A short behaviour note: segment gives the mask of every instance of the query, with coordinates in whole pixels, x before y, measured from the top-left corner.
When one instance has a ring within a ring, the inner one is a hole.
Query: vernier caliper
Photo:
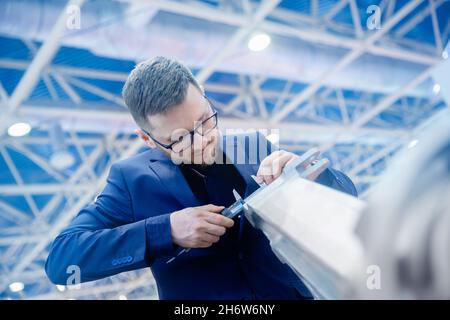
[[[329,163],[327,159],[319,159],[320,151],[314,148],[304,153],[304,154],[284,168],[282,175],[288,175],[291,170],[300,170],[299,176],[306,179],[311,179],[312,177],[316,177],[326,169]],[[264,182],[260,183],[256,178],[257,177],[253,175],[251,176],[260,187],[245,199],[242,199],[236,190],[233,190],[233,194],[236,200],[232,205],[223,210],[221,214],[232,219],[237,215],[242,212],[245,207],[247,201],[262,192],[267,186]]]

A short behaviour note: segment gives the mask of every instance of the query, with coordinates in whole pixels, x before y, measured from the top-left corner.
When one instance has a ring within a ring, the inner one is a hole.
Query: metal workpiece
[[[363,272],[362,264],[363,260],[363,251],[360,241],[354,231],[362,209],[366,206],[363,202],[354,197],[308,180],[304,178],[304,173],[309,171],[309,166],[305,166],[305,162],[310,161],[314,150],[290,165],[279,178],[269,185],[262,187],[245,199],[245,206],[243,210],[246,217],[255,228],[261,229],[270,241],[272,249],[281,261],[288,264],[304,282],[316,298],[323,299],[339,299],[351,292],[355,273]]]

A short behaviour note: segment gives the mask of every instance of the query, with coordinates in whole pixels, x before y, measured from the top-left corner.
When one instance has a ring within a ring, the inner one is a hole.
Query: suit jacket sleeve
[[[81,282],[94,280],[119,273],[149,266],[155,258],[173,251],[173,245],[171,239],[169,214],[152,217],[139,221],[135,221],[129,193],[119,164],[114,164],[111,169],[104,189],[94,202],[83,208],[66,229],[62,231],[52,243],[45,267],[46,272],[50,280],[56,284],[66,284],[70,275],[68,271],[70,266],[79,266]]]
[[[357,191],[353,183],[349,177],[343,173],[337,170],[331,168],[327,168],[326,170],[317,177],[316,182],[321,184],[357,197]],[[267,146],[267,154],[270,154],[275,151],[279,150],[279,148],[266,139],[262,133],[258,132],[259,146]]]

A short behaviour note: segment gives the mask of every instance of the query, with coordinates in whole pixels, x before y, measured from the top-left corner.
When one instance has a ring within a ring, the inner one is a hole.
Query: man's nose
[[[203,136],[196,132],[195,133],[193,137],[194,141],[193,142],[193,150],[196,151],[201,151],[208,145],[210,138],[206,136]]]

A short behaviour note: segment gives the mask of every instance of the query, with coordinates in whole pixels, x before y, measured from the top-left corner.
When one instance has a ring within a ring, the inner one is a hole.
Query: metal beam
[[[362,29],[361,25],[361,21],[359,13],[357,3],[356,5],[356,0],[349,0],[349,2],[351,13],[353,24],[355,29],[355,33],[358,38],[362,38],[364,35],[363,29]]]
[[[66,180],[65,176],[60,173],[53,168],[49,165],[48,160],[43,158],[30,150],[25,146],[18,142],[21,141],[16,139],[11,143],[8,144],[9,148],[11,148],[15,150],[23,155],[29,159],[37,165],[52,177],[56,180],[61,181]]]
[[[109,172],[109,167],[103,171],[94,188],[85,193],[79,198],[75,204],[62,215],[61,215],[46,234],[32,249],[23,256],[19,258],[17,263],[12,271],[3,277],[4,279],[0,286],[0,292],[4,290],[7,285],[12,281],[45,249],[50,241],[55,238],[58,234],[70,221],[86,204],[92,201],[93,197],[99,193],[104,186]],[[119,159],[110,159],[113,160],[118,160],[132,156],[142,147],[142,143],[138,140],[136,140],[129,145],[129,147],[120,155]]]
[[[0,216],[9,221],[14,223],[15,224],[22,225],[26,223],[30,223],[31,219],[31,216],[12,206],[7,203],[0,200]]]
[[[4,117],[4,121],[13,114],[23,101],[28,98],[46,65],[50,62],[56,53],[59,47],[59,41],[66,28],[67,14],[67,8],[70,6],[81,6],[85,0],[69,0],[56,22],[48,37],[40,48],[27,70],[19,82],[9,100],[7,116]],[[4,128],[0,128],[1,131]]]
[[[443,42],[442,35],[440,31],[438,18],[437,15],[437,11],[436,4],[435,0],[429,0],[429,4],[432,23],[433,28],[433,32],[435,40],[436,48],[438,54],[441,55],[444,48]]]
[[[359,131],[361,127],[382,112],[388,108],[406,92],[415,86],[416,86],[428,78],[431,74],[434,68],[434,66],[427,69],[395,93],[385,98],[379,103],[368,111],[357,118],[353,123],[349,130],[351,132]],[[323,152],[330,149],[336,144],[339,139],[337,135],[334,139],[329,141],[321,146],[320,148]],[[413,135],[413,133],[418,129],[413,129],[415,130],[410,131],[409,136]],[[409,137],[406,134],[405,137]]]
[[[15,164],[11,158],[6,148],[2,146],[0,146],[0,153],[2,156],[6,164],[18,186],[24,186],[24,182],[22,177],[20,173]],[[29,193],[25,192],[23,195],[33,215],[35,216],[37,215],[39,210],[38,209],[36,204],[34,200]]]
[[[240,89],[241,87],[241,89],[238,95],[231,100],[227,105],[222,107],[222,111],[226,114],[230,114],[234,112],[239,105],[244,102],[246,98],[250,93],[246,85],[242,83]],[[255,88],[259,88],[259,87],[265,80],[265,78],[261,77],[252,82],[252,86],[251,84],[252,89]],[[243,78],[243,76],[240,77]]]
[[[156,289],[156,284],[154,279],[150,273],[148,271],[134,280],[119,281],[115,283],[101,285],[95,286],[90,285],[88,286],[81,284],[81,289],[72,290],[68,289],[63,292],[55,292],[44,294],[32,296],[26,296],[25,299],[40,300],[51,300],[70,299],[86,297],[90,297],[106,293],[112,292],[116,292],[123,293],[121,292],[131,291],[144,286],[147,288],[152,286]]]
[[[41,183],[39,184],[25,184],[21,185],[15,184],[0,184],[0,194],[8,196],[21,195],[27,194],[34,195],[49,195],[61,192],[81,192],[88,191],[94,187],[96,187],[94,183],[73,184],[63,183]]]
[[[199,72],[196,76],[197,80],[201,83],[205,82],[218,66],[230,53],[235,47],[239,44],[258,26],[260,22],[264,20],[267,15],[279,4],[281,0],[265,0],[260,6],[254,15],[249,19],[247,24],[242,27],[236,32],[233,35],[227,42],[224,47],[220,49],[220,50],[211,60],[207,62],[206,66],[202,69]]]
[[[46,218],[63,199],[63,193],[69,193],[72,195],[77,192],[83,192],[87,191],[83,189],[78,191],[77,188],[78,184],[76,184],[83,176],[86,172],[90,172],[92,167],[104,151],[107,144],[111,142],[115,134],[110,134],[104,142],[98,143],[96,148],[90,153],[80,167],[71,175],[69,180],[64,184],[57,185],[54,191],[55,194],[52,198],[45,206],[32,223],[32,225],[37,225],[45,220]],[[52,186],[53,185],[45,185],[44,188],[35,185],[35,189],[39,191]],[[8,190],[13,193],[15,186],[4,185],[5,188],[12,187],[13,190]],[[18,194],[26,190],[19,189],[15,191]],[[65,186],[72,186],[76,186],[73,188],[68,188],[65,191]],[[32,241],[37,238],[29,239],[27,241]],[[92,182],[91,187],[96,185]],[[36,242],[40,241],[39,237]],[[28,190],[31,192],[34,190]]]
[[[384,35],[400,21],[418,6],[423,0],[415,0],[409,2],[405,5],[387,22],[385,24],[382,29],[378,30],[361,44],[360,46],[352,50],[348,53],[334,66],[319,76],[317,81],[314,82],[305,89],[281,109],[278,113],[273,116],[272,121],[274,123],[281,121],[292,111],[309,98],[325,83],[325,81],[337,73],[362,55],[368,47],[372,45]]]
[[[11,137],[7,136],[1,139],[0,145],[10,145],[16,143],[16,141],[20,141],[21,144],[26,145],[43,145],[41,144],[50,145],[52,142],[49,137],[33,136],[26,136],[18,138],[19,137]],[[89,146],[98,144],[103,138],[102,136],[97,138],[93,137],[79,137],[78,142],[83,146]],[[69,139],[65,142],[70,145],[74,143]]]
[[[378,152],[369,157],[365,160],[361,162],[356,165],[349,171],[347,173],[351,178],[355,177],[357,174],[371,166],[378,161],[384,158],[388,155],[390,154],[401,147],[405,143],[402,141],[398,141],[398,140],[386,146]]]
[[[327,20],[332,20],[344,7],[348,4],[348,0],[341,0],[337,3],[325,14],[324,19]]]
[[[54,100],[59,100],[59,97],[50,77],[48,72],[43,68],[41,76],[48,91],[53,101]],[[31,53],[33,57],[35,57],[38,50],[37,46],[30,40],[26,39],[23,39],[24,44],[27,46]]]
[[[61,75],[57,73],[52,73],[52,74],[56,81],[57,81],[64,91],[75,104],[80,104],[81,102],[81,97],[75,91],[67,82],[65,78]]]
[[[396,101],[407,92],[421,83],[427,79],[431,74],[434,69],[434,66],[430,67],[420,74],[417,77],[401,88],[395,93],[389,96],[384,99],[378,104],[359,117],[352,125],[353,130],[361,127],[372,119],[379,114],[388,108]]]
[[[419,24],[427,17],[431,14],[431,8],[430,6],[426,6],[426,7],[416,14],[409,20],[399,27],[394,33],[395,36],[399,38],[404,36],[415,27]],[[446,1],[444,0],[437,0],[434,5],[435,9],[437,9]]]
[[[57,119],[61,122],[67,121],[72,124],[81,123],[85,123],[90,120],[92,124],[96,124],[96,129],[102,129],[102,132],[109,132],[114,128],[126,133],[132,133],[136,126],[127,111],[120,111],[76,110],[67,108],[24,107],[20,111],[20,115],[31,120],[35,118],[43,120],[48,118]],[[224,129],[229,128],[276,128],[282,130],[295,130],[298,132],[311,132],[329,134],[335,134],[339,132],[348,132],[349,127],[337,124],[333,126],[329,126],[325,127],[321,125],[306,123],[287,123],[283,122],[275,125],[269,121],[254,117],[244,119],[224,117],[219,117],[219,126]],[[408,133],[408,130],[397,130],[377,128],[363,128],[354,134],[371,134],[383,137],[397,137]],[[301,136],[297,138],[300,140]]]
[[[286,36],[298,38],[308,42],[317,43],[332,46],[350,49],[354,49],[359,47],[364,44],[364,40],[359,40],[341,36],[318,29],[292,27],[279,23],[265,20],[259,24],[260,29],[266,32]],[[238,27],[244,26],[248,19],[243,15],[226,12],[214,8],[197,2],[179,2],[171,0],[153,0],[150,2],[163,11],[189,16],[217,23],[222,23]],[[437,61],[437,57],[416,53],[409,50],[398,48],[392,46],[388,47],[376,46],[370,45],[366,51],[372,54],[428,65],[433,64]],[[348,0],[344,0],[335,6],[345,6]],[[137,0],[140,1],[150,1],[148,0]]]
[[[0,83],[0,105],[3,109],[4,106],[6,108],[8,104],[9,99],[8,95],[1,82]]]
[[[126,105],[122,98],[122,97],[114,95],[114,94],[110,92],[93,85],[81,80],[69,77],[67,79],[68,82],[77,87],[87,91],[104,99],[108,101],[112,102],[122,107],[126,108]]]
[[[28,235],[9,237],[1,237],[0,240],[0,246],[5,246],[21,244],[28,243],[38,242],[44,235],[43,233],[39,233],[39,234]]]

